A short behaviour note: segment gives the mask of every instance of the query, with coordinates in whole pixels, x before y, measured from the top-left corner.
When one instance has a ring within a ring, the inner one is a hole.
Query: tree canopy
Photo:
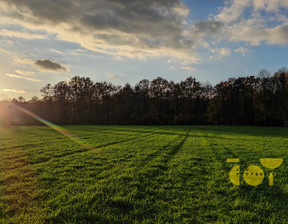
[[[132,86],[128,83],[123,86],[117,86],[107,82],[93,82],[90,78],[75,76],[68,82],[63,81],[54,85],[48,84],[41,89],[42,98],[34,97],[28,101],[21,97],[8,101],[0,101],[0,118],[2,125],[19,124],[37,124],[36,120],[14,107],[16,105],[34,113],[46,120],[59,124],[148,124],[220,124],[243,125],[267,125],[288,126],[288,71],[285,67],[271,75],[267,70],[261,70],[257,77],[252,76],[233,78],[221,82],[214,86],[208,83],[200,83],[194,77],[189,77],[185,80],[177,83],[159,77],[151,81],[144,79]]]

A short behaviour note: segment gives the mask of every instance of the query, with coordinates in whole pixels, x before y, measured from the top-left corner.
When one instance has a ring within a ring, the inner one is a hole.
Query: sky
[[[261,69],[266,69],[272,73],[283,67],[287,67],[288,37],[288,1],[276,0],[130,0],[0,0],[0,100],[16,98],[21,95],[27,100],[36,95],[41,97],[40,89],[49,83],[53,85],[61,81],[68,81],[75,75],[89,77],[95,82],[107,81],[117,85],[125,85],[128,81],[132,86],[143,79],[153,80],[159,76],[168,80],[179,82],[191,76],[202,82],[209,82],[214,85],[231,77],[257,75]]]

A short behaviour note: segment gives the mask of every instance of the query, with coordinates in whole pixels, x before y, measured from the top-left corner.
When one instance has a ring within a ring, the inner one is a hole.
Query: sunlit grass
[[[287,142],[288,130],[283,128],[239,127],[211,126],[202,127],[194,126],[70,126],[64,127],[91,146],[86,147],[47,127],[13,127],[0,129],[0,158],[1,176],[0,219],[2,223],[207,223],[211,222],[228,223],[284,223],[288,221],[287,206],[288,202],[287,167]],[[247,185],[243,179],[243,171],[251,164],[259,166],[263,169],[265,176],[263,183],[255,187]],[[273,171],[275,185],[269,186],[268,175],[271,171],[261,165],[260,158],[284,158],[283,163]],[[234,186],[229,180],[229,172],[235,164],[225,162],[227,158],[240,158],[240,186]]]

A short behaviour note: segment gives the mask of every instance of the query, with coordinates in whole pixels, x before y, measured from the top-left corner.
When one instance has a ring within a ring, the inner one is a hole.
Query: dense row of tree
[[[68,82],[60,82],[53,86],[49,84],[41,89],[42,99],[35,97],[26,102],[23,97],[7,102],[0,103],[2,123],[7,124],[35,124],[35,119],[19,110],[15,105],[30,111],[49,121],[60,124],[220,124],[263,125],[275,125],[288,126],[288,70],[284,68],[272,75],[265,70],[260,71],[258,77],[252,76],[235,78],[231,78],[214,86],[207,83],[203,84],[190,77],[180,83],[170,82],[160,77],[151,81],[144,79],[132,87],[129,83],[122,87],[105,82],[92,82],[90,78],[75,76]]]

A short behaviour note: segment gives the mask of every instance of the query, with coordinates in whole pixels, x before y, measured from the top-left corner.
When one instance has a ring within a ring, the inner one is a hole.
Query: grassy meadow
[[[46,126],[16,127],[0,128],[0,223],[106,223],[254,223],[288,223],[288,179],[287,170],[288,129],[272,127],[210,126],[64,126],[64,128],[78,137],[76,141]],[[263,169],[265,176],[263,182],[257,186],[249,186],[243,179],[244,170],[250,165],[257,165]],[[274,185],[269,187],[268,174],[272,171],[261,165],[259,159],[268,157],[283,158],[283,164],[274,170]],[[234,186],[229,179],[229,172],[236,163],[227,163],[226,158],[240,158],[240,186]]]

